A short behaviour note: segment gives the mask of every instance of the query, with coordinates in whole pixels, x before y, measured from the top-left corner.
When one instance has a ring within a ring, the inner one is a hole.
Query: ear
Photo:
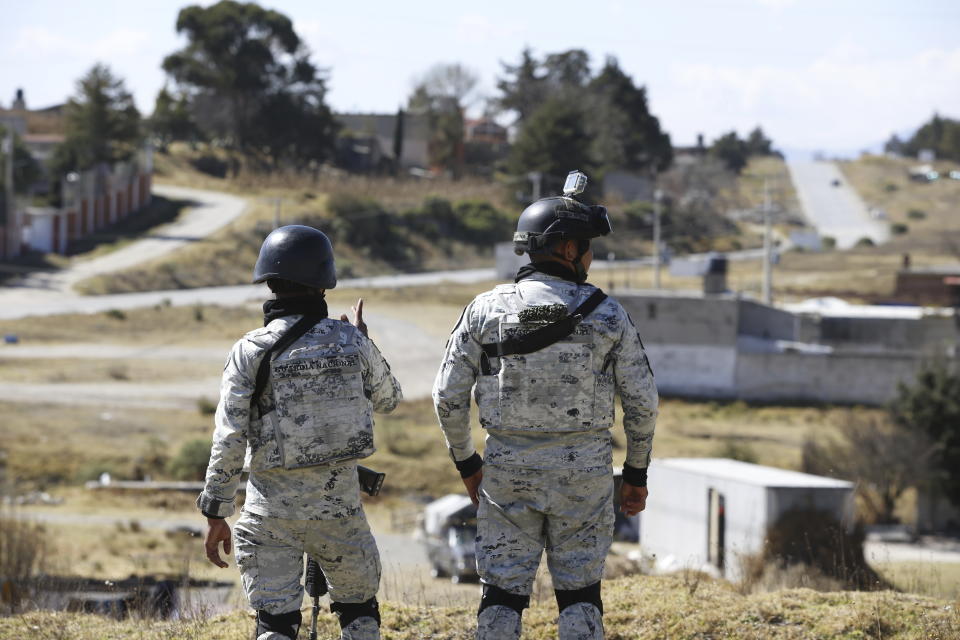
[[[563,249],[563,254],[566,260],[571,262],[577,258],[579,248],[577,240],[570,239],[564,242]]]

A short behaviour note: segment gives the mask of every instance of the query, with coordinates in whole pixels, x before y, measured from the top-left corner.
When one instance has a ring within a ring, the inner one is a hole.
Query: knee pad
[[[602,616],[603,612],[603,607],[601,597],[601,582],[599,581],[591,585],[579,589],[571,590],[555,590],[555,594],[560,612],[571,605],[582,602],[594,605]]]
[[[374,597],[362,603],[331,602],[331,611],[337,615],[342,630],[355,620],[362,617],[370,617],[374,619],[379,627],[381,621],[377,599]]]
[[[298,610],[282,614],[272,614],[263,610],[257,610],[257,624],[255,637],[259,638],[262,635],[270,632],[286,636],[292,640],[296,640],[302,619],[301,612]]]
[[[478,614],[482,613],[486,608],[493,606],[504,606],[512,609],[522,616],[522,611],[529,606],[530,595],[524,596],[510,593],[494,585],[484,584],[483,589],[483,593]]]

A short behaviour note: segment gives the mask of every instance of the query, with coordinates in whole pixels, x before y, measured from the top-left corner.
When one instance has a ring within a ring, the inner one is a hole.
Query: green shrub
[[[209,460],[211,451],[211,441],[207,439],[193,439],[183,444],[175,457],[171,459],[167,467],[167,472],[177,480],[203,480]]]
[[[104,315],[105,315],[109,318],[119,320],[125,320],[127,317],[124,311],[115,308],[104,311]]]
[[[455,206],[454,211],[463,233],[459,239],[465,242],[473,244],[490,244],[500,241],[510,240],[514,222],[512,217],[496,208],[488,202],[471,200],[458,202]]]
[[[892,223],[890,227],[891,233],[895,235],[903,235],[908,233],[909,229],[908,225],[903,223]]]
[[[859,248],[870,247],[875,247],[875,242],[869,237],[866,236],[862,237],[856,242],[855,246]]]
[[[823,236],[821,239],[821,245],[823,250],[832,250],[836,248],[836,239],[831,236]]]
[[[921,220],[926,218],[926,212],[922,210],[916,209],[910,209],[907,214],[909,219]]]
[[[202,173],[218,178],[225,178],[227,174],[229,166],[227,162],[213,155],[207,154],[191,160],[190,163],[193,167]]]
[[[897,191],[900,187],[896,184],[891,182],[889,182],[885,184],[884,189],[886,192],[893,192]]]

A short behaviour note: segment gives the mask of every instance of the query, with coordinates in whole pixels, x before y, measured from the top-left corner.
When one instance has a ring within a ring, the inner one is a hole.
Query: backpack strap
[[[487,343],[481,345],[483,353],[486,358],[499,357],[510,355],[533,353],[553,344],[569,336],[586,316],[593,312],[607,297],[603,290],[598,289],[579,306],[572,313],[561,319],[533,331],[517,337],[509,338],[501,342]]]
[[[268,381],[271,363],[274,360],[314,326],[323,318],[313,315],[304,315],[280,336],[274,344],[266,350],[257,370],[254,393],[251,398],[251,407],[255,406],[259,409],[259,401]],[[262,411],[258,414],[262,417]]]

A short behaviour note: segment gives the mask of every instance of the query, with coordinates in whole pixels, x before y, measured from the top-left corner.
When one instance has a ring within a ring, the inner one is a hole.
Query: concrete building
[[[636,323],[655,373],[658,386],[662,393],[705,398],[881,405],[895,393],[899,382],[910,383],[926,357],[957,358],[960,347],[960,330],[954,309],[927,310],[914,307],[865,307],[856,305],[812,303],[777,309],[731,293],[708,295],[696,292],[654,291],[614,292]]]
[[[830,514],[842,525],[851,529],[854,521],[853,483],[727,459],[707,458],[678,458],[673,459],[654,459],[651,464],[650,493],[645,510],[639,516],[640,544],[644,552],[655,556],[657,569],[667,571],[689,568],[702,570],[733,580],[741,577],[741,558],[761,553],[768,528],[790,510],[821,510]]]
[[[28,187],[26,196],[19,187],[15,197],[9,191],[5,195],[0,218],[0,260],[17,257],[25,251],[33,250],[66,254],[69,243],[96,230],[114,223],[149,203],[152,178],[152,150],[147,146],[128,161],[111,165],[100,165],[84,171],[72,173],[62,180],[46,175]],[[45,167],[58,145],[64,141],[64,105],[32,110],[27,109],[23,90],[18,90],[11,110],[0,110],[0,125],[15,133],[41,167]],[[37,194],[60,194],[61,206],[35,205]]]
[[[894,299],[909,304],[921,304],[960,307],[960,264],[921,268],[906,268],[897,272]]]
[[[337,153],[339,164],[351,170],[362,171],[381,171],[398,164],[402,170],[429,167],[428,145],[429,141],[429,128],[427,118],[424,114],[403,112],[403,135],[400,158],[394,158],[394,143],[398,122],[398,114],[359,114],[341,113],[335,115],[342,127]]]

